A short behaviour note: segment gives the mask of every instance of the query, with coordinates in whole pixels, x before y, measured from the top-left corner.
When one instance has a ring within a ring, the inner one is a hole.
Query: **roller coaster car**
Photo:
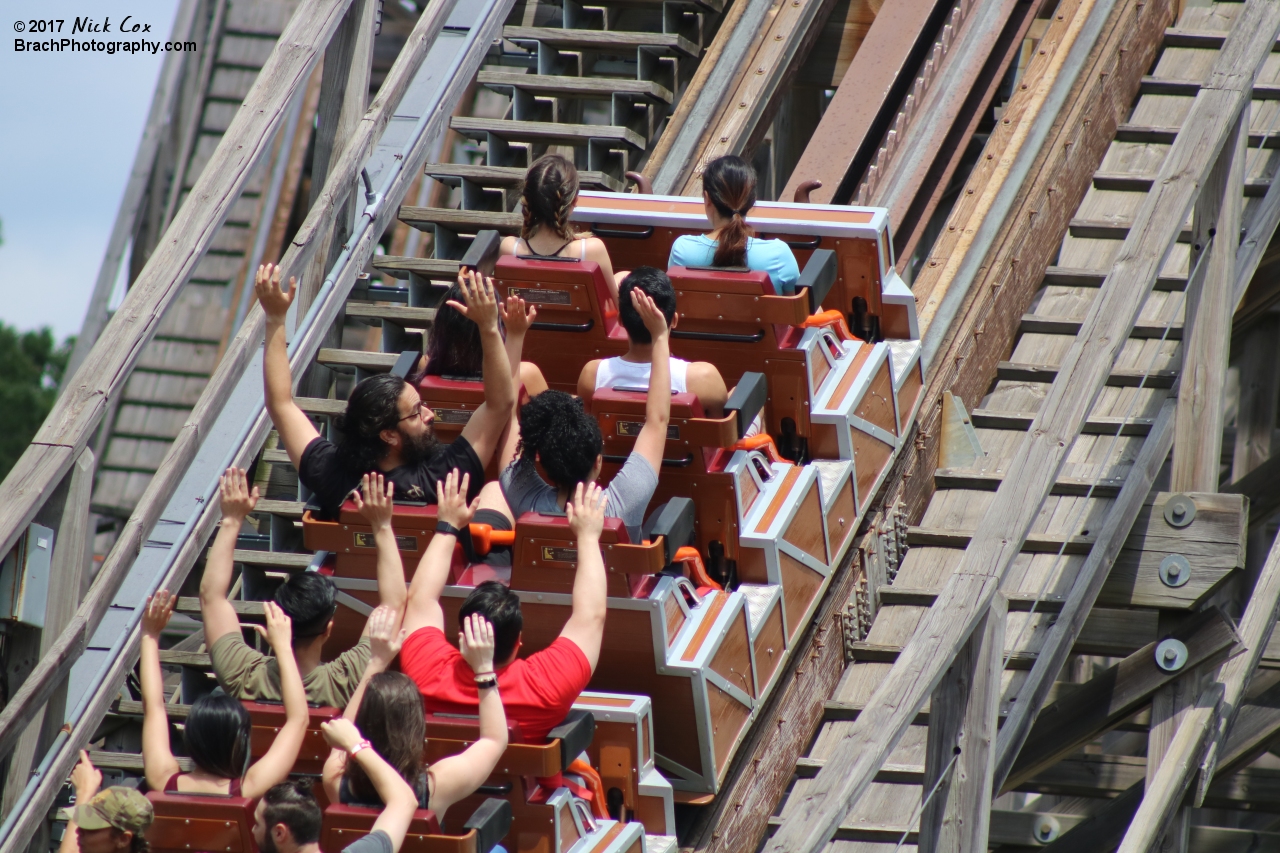
[[[303,742],[293,768],[294,773],[320,776],[330,750],[320,730],[320,725],[341,714],[341,709],[321,706],[309,708],[309,720]],[[265,755],[285,722],[286,716],[283,704],[277,703],[242,700],[242,704],[249,713],[251,721],[251,735],[250,744],[251,758],[254,762]]]
[[[643,849],[644,828],[639,824],[623,824],[595,816],[589,803],[574,794],[563,774],[576,772],[571,765],[592,744],[595,722],[591,712],[574,709],[563,724],[552,730],[543,744],[523,743],[517,727],[510,730],[510,741],[491,777],[476,793],[453,807],[465,811],[486,797],[504,797],[512,816],[509,829],[499,841],[509,850],[524,853],[640,853]],[[426,756],[428,763],[462,752],[479,737],[478,721],[474,717],[428,714]]]
[[[676,788],[713,793],[724,778],[731,755],[745,731],[758,696],[775,674],[785,646],[779,589],[728,592],[708,586],[703,593],[674,569],[655,574],[654,570],[673,565],[692,529],[693,513],[686,500],[684,508],[660,514],[646,544],[630,545],[625,528],[617,519],[607,519],[602,544],[610,588],[609,609],[599,661],[589,687],[594,690],[650,696],[656,729],[655,761]],[[523,620],[522,648],[530,653],[551,645],[572,613],[571,581],[577,565],[576,539],[564,518],[526,513],[518,519],[510,586],[520,595]],[[473,586],[466,582],[487,579],[474,573],[461,575],[462,583],[446,586],[440,599],[447,624],[456,624],[457,613]]]
[[[587,360],[624,354],[628,347],[628,339],[617,318],[616,309],[605,311],[610,295],[602,270],[595,262],[576,258],[533,258],[522,256],[504,256],[496,262],[494,273],[499,299],[514,295],[537,307],[537,318],[525,340],[523,358],[539,366],[550,387],[574,393],[580,370]]]
[[[474,811],[463,826],[463,833],[455,835],[444,833],[433,811],[418,809],[400,849],[402,853],[487,853],[507,835],[512,821],[511,806],[506,800],[491,798],[483,801]],[[380,812],[378,808],[335,804],[331,804],[324,809],[320,849],[339,851],[360,838],[369,834]]]
[[[150,791],[146,795],[154,810],[154,820],[146,835],[151,853],[189,853],[194,849],[217,851],[221,853],[258,853],[252,835],[256,801],[247,798],[189,794],[179,794]]]
[[[882,208],[801,204],[782,202],[757,202],[746,219],[761,237],[784,239],[791,248],[803,269],[814,251],[831,250],[837,258],[837,278],[821,302],[821,308],[839,310],[858,334],[865,338],[911,340],[919,337],[914,295],[895,271],[887,211]],[[609,193],[581,191],[571,219],[604,241],[614,268],[628,270],[644,264],[666,269],[672,243],[681,235],[706,233],[710,228],[701,198]]]

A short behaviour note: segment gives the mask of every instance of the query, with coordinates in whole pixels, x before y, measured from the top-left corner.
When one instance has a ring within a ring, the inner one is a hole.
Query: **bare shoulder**
[[[506,236],[502,238],[500,245],[500,253],[503,255],[515,255],[518,239],[516,236]]]
[[[712,380],[723,383],[723,379],[717,367],[713,364],[709,362],[691,362],[688,366],[686,375],[691,379],[700,380]]]

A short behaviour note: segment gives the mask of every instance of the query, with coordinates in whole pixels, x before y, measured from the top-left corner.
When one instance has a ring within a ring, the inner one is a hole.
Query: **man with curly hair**
[[[343,438],[337,444],[323,437],[294,400],[285,331],[286,315],[297,291],[296,279],[290,278],[288,291],[280,288],[281,269],[269,263],[258,267],[254,290],[267,318],[263,367],[267,410],[301,482],[312,491],[324,518],[332,518],[365,473],[381,471],[395,487],[395,498],[436,503],[435,484],[454,468],[469,474],[473,495],[478,493],[484,481],[484,470],[511,419],[517,394],[499,325],[499,305],[491,280],[470,270],[460,272],[459,281],[465,303],[449,303],[479,327],[482,343],[485,402],[474,412],[459,438],[447,446],[437,439],[433,425],[435,414],[422,402],[417,390],[407,380],[392,374],[375,375],[359,383],[350,395],[345,413],[335,423]]]

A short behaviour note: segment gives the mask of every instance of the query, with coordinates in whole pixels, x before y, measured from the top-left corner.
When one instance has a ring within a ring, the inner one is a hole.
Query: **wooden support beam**
[[[1232,132],[1196,203],[1190,265],[1205,264],[1203,287],[1188,290],[1185,315],[1192,328],[1183,345],[1183,362],[1175,427],[1171,487],[1174,491],[1217,491],[1219,480],[1226,372],[1234,304],[1235,262],[1241,223],[1243,172],[1247,156],[1247,111],[1233,123]]]
[[[91,527],[90,504],[95,468],[94,453],[86,447],[54,494],[37,515],[36,522],[55,530],[48,584],[43,628],[37,629],[14,625],[8,635],[6,657],[11,664],[25,660],[22,665],[27,675],[42,657],[50,651],[59,635],[69,622],[80,602],[83,578],[92,556],[93,531]],[[0,814],[7,816],[25,786],[37,754],[52,741],[63,721],[66,701],[66,682],[65,677],[52,693],[46,706],[32,715],[14,747],[3,784],[3,799],[0,803]],[[10,691],[19,685],[10,683]]]
[[[1023,683],[999,736],[996,751],[996,766],[993,783],[997,790],[1001,789],[1023,747],[1047,695],[1080,633],[1115,560],[1119,553],[1169,452],[1173,439],[1174,401],[1170,398],[1165,403],[1098,535],[1098,541],[1078,573],[1060,614],[1048,633],[1035,664]]]
[[[996,596],[990,608],[932,695],[927,744],[923,790],[928,800],[921,810],[919,844],[920,853],[957,853],[987,849],[994,757],[993,743],[997,729],[1007,610],[1002,596]]]
[[[1155,660],[1156,643],[1152,642],[1045,708],[1036,719],[1002,784],[1001,791],[1012,790],[1098,736],[1113,728],[1148,702],[1154,693],[1178,675],[1159,668]],[[1239,638],[1226,617],[1216,607],[1190,616],[1169,635],[1182,641],[1188,649],[1188,659],[1182,671],[1204,664],[1222,660],[1235,646]]]

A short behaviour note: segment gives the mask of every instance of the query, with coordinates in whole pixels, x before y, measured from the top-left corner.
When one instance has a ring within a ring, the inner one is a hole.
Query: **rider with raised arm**
[[[606,499],[598,485],[579,484],[565,511],[577,539],[578,563],[572,593],[572,615],[552,645],[523,659],[518,658],[523,622],[518,595],[496,580],[480,584],[468,595],[459,612],[460,624],[476,613],[491,623],[494,635],[494,671],[508,719],[519,723],[526,737],[539,741],[561,722],[590,680],[599,659],[606,613],[607,583],[600,543]],[[447,581],[457,531],[469,524],[477,503],[466,502],[466,476],[451,472],[442,487],[439,514],[441,527],[430,542],[411,583],[404,627],[410,632],[401,651],[401,670],[415,681],[429,713],[475,714],[480,706],[478,682],[483,680],[445,637],[445,616],[438,600]]]
[[[235,544],[246,516],[255,509],[258,499],[258,488],[249,489],[244,469],[229,468],[220,481],[222,520],[208,557],[199,592],[205,638],[214,672],[222,689],[238,699],[277,701],[281,699],[279,662],[244,643],[239,618],[228,597],[233,572]],[[275,603],[289,616],[293,627],[292,649],[310,703],[341,708],[348,702],[371,656],[367,625],[357,645],[328,662],[322,662],[322,649],[332,630],[336,606],[336,588],[328,576],[306,571],[295,573],[276,590]],[[371,523],[376,541],[394,543],[391,521],[394,486],[379,473],[361,477],[361,490],[352,494],[360,512]],[[398,553],[378,559],[377,580],[380,603],[401,616],[407,596],[403,568]]]
[[[302,483],[313,492],[324,517],[332,518],[364,473],[380,471],[396,485],[396,495],[404,500],[434,503],[436,483],[455,467],[470,475],[477,495],[482,484],[485,465],[496,449],[516,403],[510,363],[498,325],[499,307],[491,280],[468,269],[460,272],[459,281],[464,303],[449,303],[480,328],[486,401],[475,411],[458,439],[446,445],[439,442],[433,429],[434,413],[422,403],[417,390],[403,378],[392,374],[377,375],[360,382],[351,393],[345,413],[334,423],[343,436],[338,444],[322,437],[294,398],[286,342],[285,319],[297,289],[293,278],[287,291],[281,291],[279,268],[269,264],[259,267],[254,288],[267,318],[264,363],[266,407]]]

